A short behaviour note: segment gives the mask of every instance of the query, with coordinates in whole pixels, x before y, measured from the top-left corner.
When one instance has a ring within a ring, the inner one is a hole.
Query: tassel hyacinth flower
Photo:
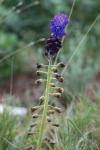
[[[61,47],[62,47],[62,37],[67,34],[64,32],[66,26],[67,28],[69,21],[68,17],[64,14],[59,14],[55,16],[54,17],[51,21],[50,24],[50,28],[51,34],[49,38],[47,39],[45,47],[45,56],[49,56],[48,57],[52,56],[56,56],[56,55]]]
[[[57,64],[53,63],[53,56],[56,56],[59,50],[62,46],[62,39],[65,34],[64,31],[65,28],[68,24],[68,17],[64,14],[59,14],[55,16],[54,17],[50,23],[50,29],[51,33],[50,37],[46,40],[46,42],[44,50],[45,55],[48,59],[49,60],[49,64],[47,65],[41,64],[37,64],[37,75],[39,75],[39,79],[36,80],[35,83],[37,85],[45,84],[45,89],[42,95],[40,96],[39,101],[39,105],[31,108],[32,118],[33,119],[29,129],[29,133],[27,134],[29,137],[29,143],[26,148],[31,146],[32,144],[31,150],[48,150],[52,149],[53,150],[57,142],[56,129],[61,127],[58,121],[60,114],[62,114],[62,110],[60,107],[56,106],[56,101],[54,100],[60,98],[64,90],[59,83],[61,83],[65,80],[64,79],[60,74],[61,68],[64,68],[65,66],[63,62],[58,62]],[[30,139],[31,137],[31,141],[35,141],[32,143],[33,142],[30,143]],[[57,149],[62,149],[58,146],[59,148]],[[41,75],[41,79],[40,77]]]

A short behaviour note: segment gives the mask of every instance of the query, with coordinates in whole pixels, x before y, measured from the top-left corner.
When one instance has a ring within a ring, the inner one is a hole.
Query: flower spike
[[[48,59],[49,63],[45,65],[45,64],[38,63],[36,69],[37,67],[36,74],[40,77],[35,81],[35,85],[40,85],[42,82],[44,86],[45,84],[45,89],[39,99],[39,104],[36,106],[31,108],[32,118],[32,122],[30,126],[29,130],[27,134],[29,138],[27,142],[28,143],[29,141],[30,147],[29,146],[25,148],[27,149],[25,150],[32,150],[34,148],[33,147],[30,146],[32,145],[34,144],[34,147],[35,150],[45,150],[49,148],[50,149],[54,149],[54,145],[56,144],[57,148],[57,140],[58,142],[56,135],[56,128],[61,128],[61,126],[59,122],[59,120],[63,111],[60,107],[56,106],[56,99],[60,99],[64,90],[61,86],[61,84],[64,80],[64,78],[61,74],[61,69],[65,67],[65,65],[63,62],[53,63],[53,57],[56,56],[61,47],[62,47],[63,41],[62,39],[65,34],[64,31],[65,28],[68,24],[69,20],[67,16],[65,14],[61,13],[53,17],[50,23],[50,27],[51,33],[49,37],[47,38],[44,49],[45,56],[49,58]],[[35,139],[36,143],[37,144],[33,143],[33,139]],[[57,123],[56,121],[55,117],[56,119],[57,117]]]

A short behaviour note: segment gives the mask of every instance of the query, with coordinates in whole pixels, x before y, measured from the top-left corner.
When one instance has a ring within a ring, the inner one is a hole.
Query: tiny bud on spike
[[[45,98],[46,97],[42,96],[38,99],[40,100],[44,100]]]
[[[59,124],[55,123],[53,124],[52,125],[52,126],[59,127]]]
[[[58,81],[61,82],[65,81],[64,80],[64,77],[59,77]]]
[[[40,85],[43,81],[43,79],[37,79],[35,82],[36,85]]]
[[[51,122],[51,118],[49,117],[47,117],[47,121],[50,122]]]
[[[43,64],[37,64],[37,69],[43,68]]]
[[[32,118],[38,118],[40,116],[38,114],[34,114],[33,116],[32,114]]]
[[[54,83],[50,83],[51,88],[52,87],[55,87],[55,84]]]
[[[61,77],[58,73],[54,73],[55,77],[58,79]]]
[[[48,113],[50,114],[54,114],[56,112],[53,110],[49,110]]]
[[[40,106],[44,101],[45,97],[43,96],[42,95],[39,99],[40,103]]]
[[[36,111],[39,107],[32,107],[31,110],[32,113]]]
[[[56,80],[57,78],[59,82],[63,82],[64,81],[64,77],[63,77],[57,73],[55,73]]]
[[[60,87],[58,87],[56,88],[57,92],[62,93],[64,92],[64,89]]]
[[[66,65],[62,62],[58,64],[58,67],[64,68],[65,66]]]
[[[52,70],[54,73],[57,73],[58,71],[56,67],[53,67]]]
[[[36,126],[38,124],[34,123],[29,126],[32,128]]]
[[[62,109],[57,107],[54,107],[54,110],[58,113],[62,113]]]
[[[36,71],[37,76],[40,76],[42,74],[38,71]]]
[[[57,98],[60,98],[61,97],[61,93],[54,93],[53,96]]]

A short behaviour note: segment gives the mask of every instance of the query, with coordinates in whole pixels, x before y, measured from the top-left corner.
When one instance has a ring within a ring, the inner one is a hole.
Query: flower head
[[[61,13],[60,14],[53,16],[55,17],[51,20],[50,25],[51,34],[49,38],[46,40],[45,51],[45,56],[49,57],[51,56],[55,56],[57,54],[59,50],[62,46],[62,37],[65,35],[64,30],[66,26],[67,26],[69,21],[67,16],[65,14]]]
[[[50,24],[50,28],[51,32],[52,33],[57,37],[59,38],[63,36],[64,34],[65,36],[64,30],[65,28],[68,24],[69,20],[67,16],[65,14],[61,13],[60,14],[53,16],[55,17],[51,20]]]

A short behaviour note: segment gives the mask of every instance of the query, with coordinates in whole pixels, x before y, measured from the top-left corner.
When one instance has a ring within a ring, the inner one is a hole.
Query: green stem
[[[43,111],[41,124],[39,133],[39,137],[37,142],[37,146],[36,150],[40,150],[41,148],[42,141],[44,129],[45,129],[46,119],[48,108],[48,104],[49,96],[50,88],[51,74],[51,62],[49,61],[48,69],[47,78],[46,86],[45,95],[44,107]]]

